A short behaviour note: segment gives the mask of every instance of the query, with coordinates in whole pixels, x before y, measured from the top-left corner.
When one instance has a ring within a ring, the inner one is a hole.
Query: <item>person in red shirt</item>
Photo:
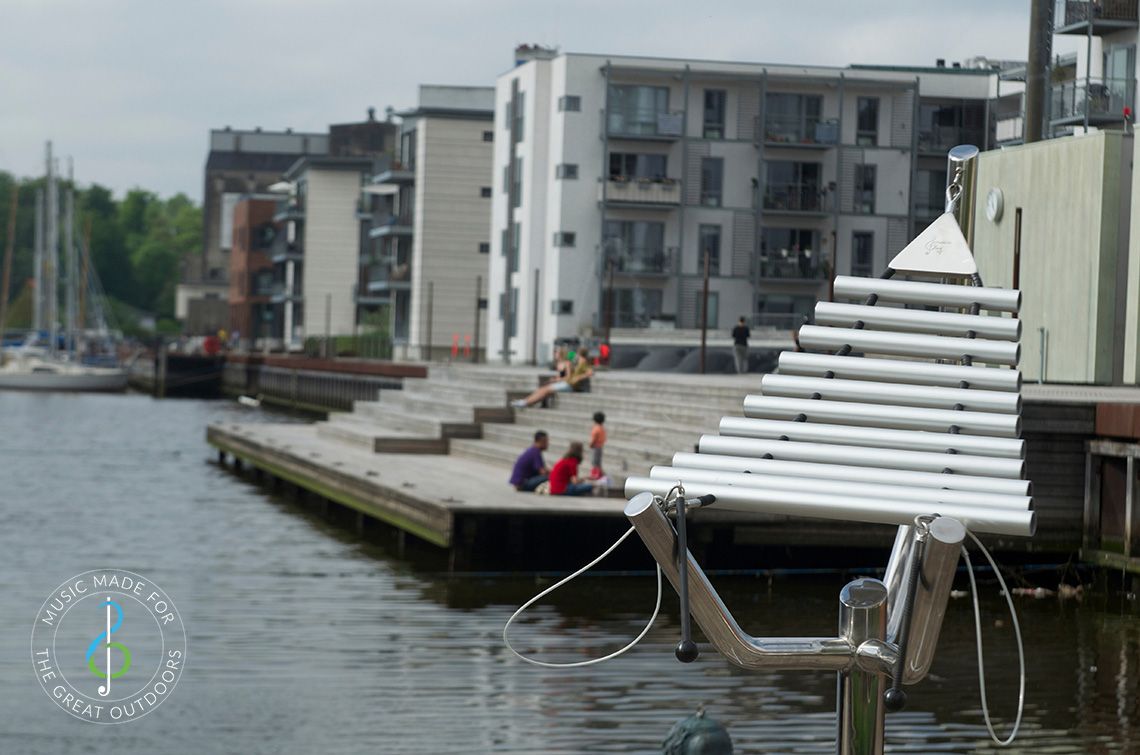
[[[594,486],[590,483],[581,481],[578,475],[578,468],[583,458],[583,446],[581,442],[576,441],[571,443],[568,451],[554,466],[550,473],[549,482],[549,495],[559,495],[578,496],[590,494]]]

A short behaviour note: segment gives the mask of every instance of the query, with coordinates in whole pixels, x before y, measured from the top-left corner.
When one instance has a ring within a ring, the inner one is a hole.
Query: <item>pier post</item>
[[[884,735],[885,713],[883,698],[883,673],[864,669],[856,663],[848,671],[839,673],[837,697],[837,717],[838,721],[837,748],[838,755],[881,755],[884,751]],[[839,636],[855,647],[869,640],[885,640],[887,619],[887,587],[879,580],[863,578],[846,584],[840,594]]]

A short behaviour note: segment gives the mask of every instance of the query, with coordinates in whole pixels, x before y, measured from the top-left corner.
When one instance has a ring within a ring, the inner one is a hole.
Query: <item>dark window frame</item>
[[[698,254],[697,265],[698,273],[703,275],[704,269],[704,258],[706,247],[710,239],[715,239],[715,245],[709,246],[709,277],[721,277],[721,244],[723,232],[722,225],[718,224],[707,224],[703,223],[698,225],[698,244],[697,248]]]
[[[708,207],[723,207],[724,157],[701,157],[700,193],[700,205]],[[716,167],[715,175],[717,186],[712,186],[713,172],[707,169],[715,165]]]
[[[858,277],[872,277],[874,269],[874,231],[852,231],[850,266],[850,275]],[[858,254],[866,252],[867,259],[863,261],[857,260]]]
[[[702,138],[707,139],[721,140],[726,138],[727,89],[704,89],[704,96]],[[710,94],[712,101],[710,105]]]

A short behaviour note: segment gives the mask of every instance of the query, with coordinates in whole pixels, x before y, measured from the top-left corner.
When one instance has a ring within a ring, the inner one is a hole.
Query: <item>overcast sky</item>
[[[842,66],[852,63],[932,65],[936,59],[961,60],[976,55],[1024,60],[1027,48],[1029,0],[808,0],[773,2],[766,0],[477,0],[177,0],[4,0],[0,9],[0,169],[27,176],[41,172],[43,141],[52,138],[59,154],[74,156],[77,181],[107,184],[119,193],[137,185],[167,195],[182,191],[200,200],[208,131],[212,127],[325,130],[329,123],[362,120],[368,106],[405,108],[414,104],[418,83],[489,85],[510,66],[515,43],[542,43],[570,51]]]

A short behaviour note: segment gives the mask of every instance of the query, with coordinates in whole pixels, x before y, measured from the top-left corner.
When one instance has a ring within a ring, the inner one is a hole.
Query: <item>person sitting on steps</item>
[[[593,375],[593,370],[589,360],[588,351],[582,347],[578,352],[575,360],[566,378],[540,387],[525,398],[510,402],[513,408],[524,408],[535,405],[555,393],[574,392],[582,391],[585,386],[585,381]]]
[[[542,455],[549,445],[548,435],[545,431],[539,430],[534,433],[534,442],[516,460],[509,482],[519,492],[532,492],[541,484],[547,481],[551,470],[546,465]]]
[[[583,457],[583,446],[581,442],[576,441],[571,443],[568,451],[554,466],[550,473],[549,482],[549,495],[579,496],[587,495],[593,491],[595,485],[590,482],[583,482],[578,476],[578,469]]]

